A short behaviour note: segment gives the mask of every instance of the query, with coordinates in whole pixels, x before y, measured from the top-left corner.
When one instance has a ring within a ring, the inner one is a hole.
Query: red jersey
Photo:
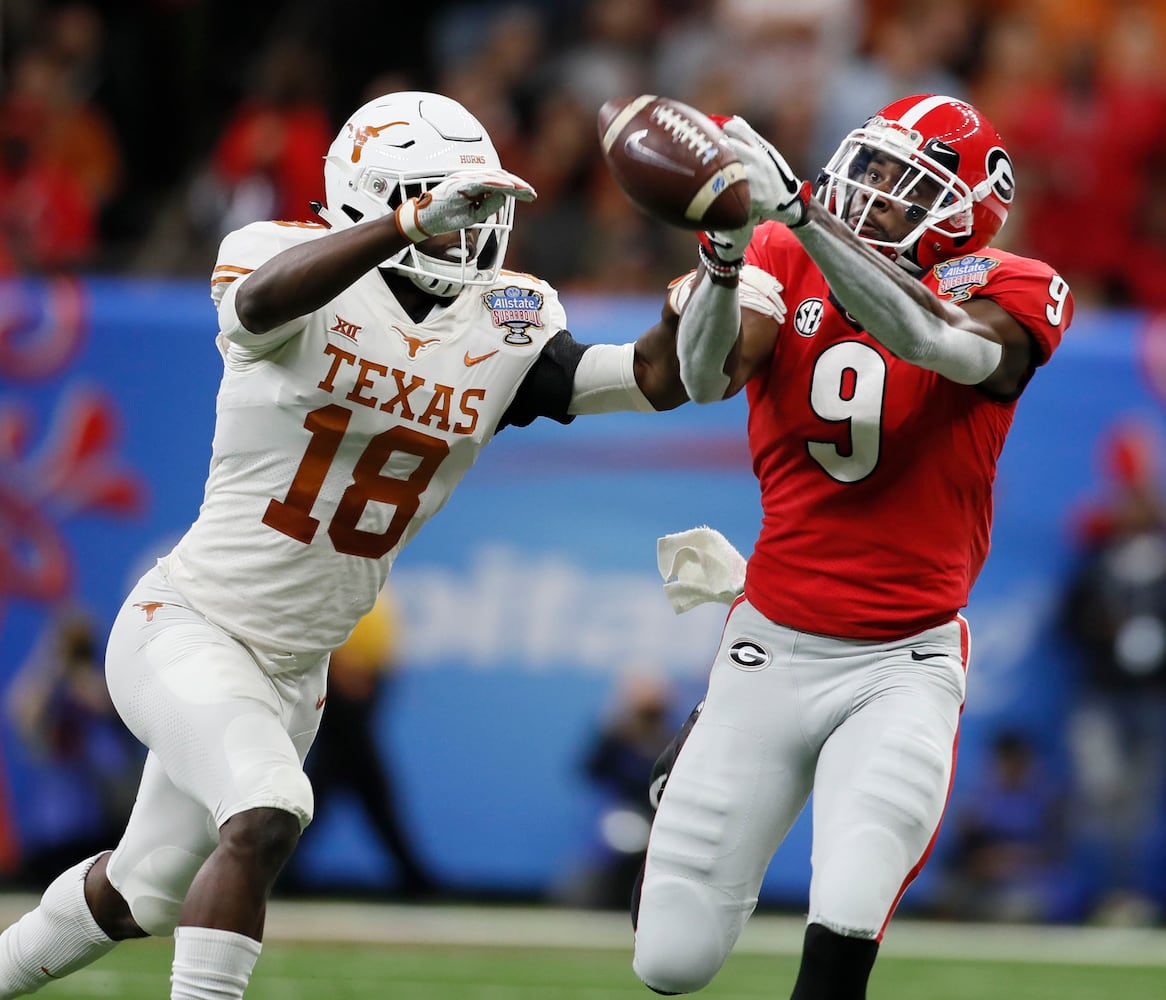
[[[786,227],[771,224],[758,228],[746,259],[779,278],[788,310],[771,361],[747,383],[749,443],[763,499],[761,532],[748,565],[745,593],[750,602],[770,619],[798,630],[857,640],[889,639],[909,635],[952,619],[964,605],[988,552],[996,465],[1017,406],[899,359],[849,319],[814,262]],[[1040,364],[1047,362],[1072,318],[1073,302],[1067,284],[1047,264],[989,248],[937,265],[920,278],[928,288],[956,304],[981,296],[997,302],[1032,335]]]

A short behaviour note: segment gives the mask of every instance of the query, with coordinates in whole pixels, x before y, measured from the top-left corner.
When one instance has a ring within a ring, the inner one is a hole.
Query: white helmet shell
[[[399,92],[378,97],[358,109],[339,131],[326,156],[324,170],[327,207],[320,212],[334,230],[391,214],[401,202],[424,192],[453,172],[471,168],[499,168],[501,162],[485,128],[461,104],[442,95],[423,92]],[[467,285],[488,285],[495,281],[502,264],[512,225],[514,201],[508,198],[502,210],[481,223],[461,232],[461,248],[453,247],[447,260],[427,255],[411,244],[380,266],[407,274],[421,289],[446,298],[457,294]]]

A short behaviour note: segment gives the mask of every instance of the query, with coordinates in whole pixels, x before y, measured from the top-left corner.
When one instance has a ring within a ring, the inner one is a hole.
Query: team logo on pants
[[[729,659],[742,670],[755,671],[763,669],[770,662],[770,655],[766,649],[759,644],[749,639],[743,639],[735,642],[729,649]]]

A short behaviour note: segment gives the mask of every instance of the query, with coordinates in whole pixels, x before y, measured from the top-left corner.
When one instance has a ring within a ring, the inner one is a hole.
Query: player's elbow
[[[722,384],[713,385],[689,392],[689,399],[698,404],[707,404],[722,401],[725,397],[725,390],[728,384],[727,377]]]
[[[300,280],[285,269],[269,262],[239,283],[236,293],[234,307],[239,323],[251,334],[260,335],[268,333],[299,317],[308,315],[312,311],[305,303],[293,301],[297,295],[296,283]]]
[[[681,380],[688,398],[699,405],[720,401],[724,399],[730,383],[730,377],[721,372],[712,372],[701,369],[692,370],[682,364],[681,369]]]
[[[262,290],[256,283],[253,275],[239,287],[235,300],[235,313],[240,326],[249,333],[258,335],[266,333],[279,324],[270,321],[264,308]]]

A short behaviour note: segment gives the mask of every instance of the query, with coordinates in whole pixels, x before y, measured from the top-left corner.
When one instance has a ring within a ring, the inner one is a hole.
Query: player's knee
[[[261,869],[278,869],[290,858],[298,842],[301,830],[300,816],[280,808],[261,807],[243,811],[229,818],[221,829],[221,849],[234,854],[243,855]]]
[[[634,972],[646,986],[658,993],[669,995],[694,992],[708,985],[722,966],[736,938],[743,917],[732,909],[715,889],[684,878],[657,878],[644,890],[640,903],[633,964]]]
[[[302,769],[289,763],[282,763],[263,772],[262,779],[244,791],[238,802],[225,813],[218,813],[217,818],[221,830],[236,817],[255,810],[266,809],[283,812],[296,817],[301,832],[311,821],[314,810],[314,796],[310,781]]]
[[[301,768],[288,765],[274,769],[273,785],[280,800],[275,805],[279,808],[285,810],[296,817],[301,831],[310,823],[314,812],[314,795],[310,780]]]

